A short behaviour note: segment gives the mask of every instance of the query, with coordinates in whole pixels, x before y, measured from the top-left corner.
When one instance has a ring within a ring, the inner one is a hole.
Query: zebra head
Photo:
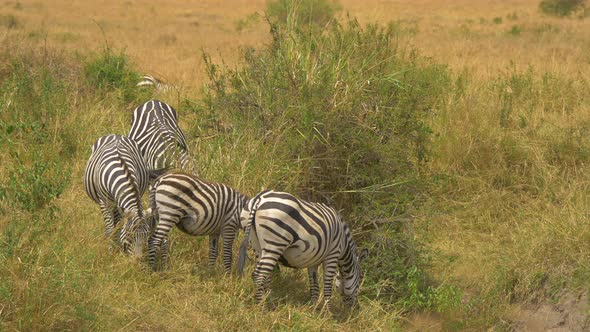
[[[129,220],[124,225],[121,231],[121,240],[123,252],[128,255],[132,254],[139,259],[143,256],[143,251],[144,243],[146,243],[152,229],[150,223],[144,216],[137,213],[130,213]]]
[[[353,308],[357,303],[358,292],[363,278],[363,274],[360,268],[360,264],[368,255],[368,249],[364,249],[359,252],[358,253],[353,244],[349,248],[349,252],[345,255],[345,259],[343,263],[340,267],[340,270],[337,274],[335,280],[335,286],[340,292],[343,297],[343,300],[346,305]]]

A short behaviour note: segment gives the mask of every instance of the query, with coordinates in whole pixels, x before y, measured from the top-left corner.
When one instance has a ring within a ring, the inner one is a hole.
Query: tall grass
[[[89,91],[81,58],[51,49],[25,45],[10,39],[4,42],[10,46],[0,54],[0,74],[2,78],[0,85],[0,154],[4,166],[0,172],[0,265],[0,322],[2,327],[21,330],[56,329],[84,329],[93,327],[100,311],[91,294],[95,278],[94,273],[89,269],[97,255],[97,250],[85,250],[84,229],[85,209],[99,215],[98,206],[82,204],[84,193],[76,194],[75,199],[65,204],[59,202],[81,187],[81,173],[91,144],[97,137],[117,130],[118,115],[110,110],[95,106],[100,91]],[[119,104],[117,96],[109,101]],[[66,218],[68,210],[75,213]],[[95,225],[100,230],[99,217]],[[126,124],[130,120],[125,116]]]
[[[331,22],[335,22],[335,15],[341,8],[337,1],[325,0],[276,0],[267,2],[266,13],[267,17],[275,24],[284,25],[289,25],[320,30],[326,27]]]
[[[258,50],[246,49],[243,53],[243,62],[238,70],[214,64],[208,56],[204,56],[210,81],[206,88],[203,103],[186,103],[186,109],[199,114],[198,118],[207,119],[197,125],[204,130],[201,136],[212,137],[199,155],[213,156],[220,150],[229,157],[219,165],[205,164],[205,169],[213,167],[212,176],[246,187],[244,191],[254,194],[262,187],[292,192],[306,199],[328,203],[340,209],[362,245],[370,244],[373,257],[366,266],[365,296],[410,310],[437,306],[437,296],[446,291],[450,302],[456,303],[461,292],[434,285],[424,269],[427,265],[422,249],[407,232],[411,220],[408,216],[409,211],[416,207],[427,187],[421,170],[430,156],[431,131],[425,120],[440,108],[452,83],[449,72],[445,66],[434,63],[397,43],[398,25],[362,27],[356,20],[332,24],[327,30],[309,29],[306,19],[293,14],[296,9],[290,9],[287,20],[274,20],[270,17],[272,37],[270,44]],[[236,147],[228,153],[227,146]],[[296,8],[299,2],[289,2]]]
[[[571,15],[576,12],[584,11],[586,0],[544,0],[539,3],[539,7],[540,11],[546,14],[562,17]]]
[[[133,85],[138,73],[125,53],[106,49],[86,57],[57,51],[39,44],[28,45],[15,33],[0,52],[0,217],[0,329],[15,330],[183,330],[190,329],[219,330],[283,329],[394,330],[404,325],[409,313],[436,312],[444,329],[511,329],[510,312],[513,305],[556,300],[565,289],[588,289],[590,268],[586,246],[590,239],[587,201],[590,113],[590,85],[584,71],[511,66],[482,78],[470,71],[456,72],[421,55],[404,44],[400,25],[361,25],[353,19],[337,22],[331,9],[320,13],[328,19],[315,27],[316,4],[281,2],[287,9],[268,14],[272,33],[268,45],[243,51],[239,68],[216,63],[204,55],[209,79],[202,94],[188,94],[172,100],[204,178],[229,184],[250,195],[265,187],[290,191],[306,199],[329,203],[342,211],[358,244],[371,249],[360,297],[361,306],[355,313],[342,310],[337,296],[335,317],[319,313],[308,305],[307,275],[302,271],[283,269],[273,280],[273,302],[278,304],[277,311],[266,311],[253,303],[253,284],[248,278],[222,277],[222,266],[207,267],[207,240],[171,232],[171,253],[175,258],[168,272],[151,274],[144,264],[109,251],[99,210],[83,193],[81,178],[91,145],[97,137],[110,133],[127,133],[132,107],[150,97]],[[315,11],[304,13],[297,10],[307,6]],[[498,38],[516,39],[501,32]]]
[[[587,217],[579,212],[588,210],[585,189],[588,179],[585,169],[588,159],[589,140],[585,138],[589,117],[588,80],[582,75],[573,76],[531,68],[520,70],[510,67],[491,81],[467,86],[467,90],[453,97],[452,102],[432,120],[433,130],[439,133],[433,147],[437,154],[431,166],[434,172],[445,174],[444,181],[438,183],[430,196],[431,205],[427,204],[417,226],[425,241],[434,241],[440,254],[435,260],[438,266],[452,266],[453,278],[464,285],[474,309],[483,313],[475,321],[489,325],[513,303],[529,303],[555,297],[565,289],[574,289],[587,282],[578,278],[589,269],[583,247],[588,240]],[[466,72],[459,84],[469,76]],[[439,240],[432,240],[436,233]]]
[[[254,327],[260,329],[279,328],[314,329],[324,326],[338,327],[342,322],[345,329],[355,330],[368,323],[345,312],[337,312],[336,319],[320,315],[305,304],[308,295],[305,275],[296,271],[286,271],[275,279],[276,295],[281,306],[276,312],[264,313],[252,301],[253,288],[249,280],[218,280],[219,268],[206,268],[206,244],[204,239],[187,239],[176,233],[171,236],[173,256],[178,257],[168,272],[157,275],[151,274],[143,263],[109,252],[107,242],[103,238],[104,227],[98,207],[84,196],[81,178],[90,147],[96,138],[107,133],[126,133],[132,106],[127,106],[116,88],[97,86],[88,73],[88,62],[99,72],[108,72],[111,63],[102,56],[83,58],[46,49],[37,52],[35,47],[23,47],[22,52],[2,53],[0,72],[4,78],[0,87],[0,101],[3,106],[2,157],[8,161],[2,171],[0,185],[0,204],[3,214],[0,218],[0,261],[0,323],[2,328],[22,330],[56,329],[61,330],[110,329],[183,329],[193,327],[196,321],[202,328],[238,330]],[[207,144],[198,148],[207,150],[203,172],[208,178],[232,183],[242,175],[261,173],[247,163],[256,163],[255,153],[241,159],[232,153],[261,148],[260,141],[247,130],[227,136],[207,137]],[[391,329],[398,324],[398,311],[384,312],[381,302],[370,300],[358,314],[367,317],[380,317],[368,325],[378,329]],[[241,177],[244,185],[236,185],[253,193],[264,182],[253,183],[248,177]],[[223,131],[223,123],[214,119],[204,119],[204,124],[215,123],[215,130]],[[283,175],[296,179],[287,169],[282,169]],[[189,121],[187,102],[183,111]],[[187,131],[193,133],[199,128],[189,127]],[[282,157],[283,152],[268,150]],[[252,178],[261,180],[263,173]],[[282,163],[269,168],[282,168]],[[294,284],[298,290],[291,293]]]

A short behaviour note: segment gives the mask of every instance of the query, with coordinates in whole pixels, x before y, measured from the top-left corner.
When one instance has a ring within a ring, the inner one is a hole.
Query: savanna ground
[[[271,26],[263,17],[268,1],[105,1],[100,3],[57,1],[0,1],[0,212],[0,330],[361,330],[584,330],[587,326],[590,269],[587,165],[590,158],[590,19],[542,15],[538,1],[340,1],[335,14],[341,26],[327,19],[319,29],[310,21]],[[206,268],[207,240],[172,232],[169,271],[150,273],[145,264],[109,251],[98,207],[85,196],[81,179],[91,144],[103,134],[127,132],[132,108],[152,97],[166,101],[179,110],[180,121],[204,178],[225,182],[252,196],[262,187],[289,191],[338,206],[352,226],[358,243],[372,250],[357,312],[338,309],[333,317],[318,312],[306,304],[308,297],[306,272],[284,269],[275,277],[271,299],[278,307],[271,312],[254,304],[252,280],[223,275],[221,266]],[[174,87],[163,92],[135,88],[139,73],[153,74]]]

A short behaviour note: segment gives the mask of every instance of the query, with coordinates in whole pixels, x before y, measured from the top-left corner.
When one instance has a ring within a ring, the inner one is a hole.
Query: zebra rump
[[[259,303],[269,291],[269,275],[278,263],[288,267],[308,269],[312,302],[316,302],[319,295],[319,288],[317,270],[319,265],[323,265],[324,300],[330,310],[334,275],[339,272],[342,280],[340,289],[346,303],[350,306],[356,304],[362,276],[360,264],[368,252],[364,250],[358,253],[349,228],[342,220],[338,212],[324,204],[303,201],[286,192],[265,191],[250,199],[239,216],[246,235],[240,249],[238,260],[238,272],[242,273],[245,261],[248,242],[253,246],[258,258],[252,277],[257,287],[256,298]]]
[[[99,138],[92,147],[91,155],[87,163],[84,176],[84,184],[87,195],[100,206],[105,224],[105,234],[108,239],[111,235],[113,230],[122,218],[129,219],[121,229],[120,238],[124,253],[130,253],[134,246],[136,255],[141,255],[142,242],[147,240],[150,229],[144,217],[141,201],[141,197],[147,187],[150,173],[136,143],[124,136],[110,134]]]
[[[188,148],[185,136],[178,124],[178,119],[176,110],[169,105],[159,100],[150,100],[135,108],[133,113],[131,127],[130,131],[128,136],[137,143],[143,156],[147,163],[150,170],[156,170],[167,169],[173,167],[187,168],[191,161],[188,152]],[[196,171],[193,166],[193,171],[196,175]]]
[[[239,214],[247,200],[245,196],[236,190],[224,184],[206,182],[192,175],[180,172],[173,172],[164,175],[157,179],[150,195],[150,207],[158,220],[156,229],[149,240],[149,260],[151,268],[156,270],[157,256],[161,256],[162,266],[167,264],[167,238],[172,227],[176,226],[183,232],[193,236],[209,235],[209,264],[214,265],[218,255],[219,237],[223,237],[223,264],[226,272],[230,274],[232,259],[232,249],[235,236],[239,228]]]

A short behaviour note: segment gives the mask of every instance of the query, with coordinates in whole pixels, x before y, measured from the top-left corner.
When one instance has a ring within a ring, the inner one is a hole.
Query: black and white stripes
[[[176,226],[185,233],[195,236],[209,235],[209,262],[211,266],[215,263],[218,253],[218,245],[220,234],[223,239],[223,262],[225,270],[228,274],[231,269],[233,241],[239,228],[239,215],[247,199],[244,195],[230,187],[223,184],[205,182],[194,176],[178,172],[167,174],[157,179],[154,186],[150,204],[152,210],[158,217],[158,226],[149,241],[149,259],[151,267],[156,270],[157,251],[161,251],[162,264],[166,265],[167,255],[167,238],[172,227]]]
[[[151,75],[144,75],[141,77],[141,81],[136,84],[136,86],[141,87],[152,87],[155,91],[165,92],[169,91],[172,87],[161,80]]]
[[[92,152],[86,167],[84,177],[84,184],[86,192],[90,198],[100,205],[105,224],[105,236],[110,237],[114,228],[123,217],[130,219],[122,227],[120,238],[124,252],[131,253],[133,246],[137,255],[141,254],[142,242],[146,240],[149,234],[149,226],[144,218],[141,200],[142,195],[148,186],[149,176],[148,168],[135,142],[124,136],[110,134],[98,139],[92,147]]]
[[[137,143],[147,163],[150,170],[156,170],[173,167],[179,167],[183,169],[190,167],[191,161],[188,152],[188,148],[184,134],[178,125],[177,111],[169,105],[158,100],[150,100],[139,106],[134,110],[132,120],[131,128],[128,136]],[[193,164],[192,171],[196,174],[196,170]]]
[[[330,309],[334,275],[339,271],[343,280],[341,290],[347,304],[352,305],[356,302],[362,276],[359,263],[366,255],[366,251],[358,254],[349,229],[335,210],[323,204],[306,202],[284,192],[267,191],[259,194],[250,200],[241,213],[241,222],[246,231],[246,237],[240,249],[238,271],[242,271],[246,253],[247,241],[250,241],[258,256],[256,267],[252,276],[257,287],[256,298],[260,303],[268,291],[267,287],[270,274],[278,263],[295,268],[308,268],[312,302],[318,301],[319,289],[317,269],[323,264],[324,301]]]
[[[209,264],[213,266],[218,258],[220,235],[223,239],[223,266],[226,273],[231,273],[233,243],[240,227],[245,229],[246,236],[239,252],[238,271],[243,271],[248,243],[252,244],[257,256],[257,262],[252,277],[257,288],[256,298],[259,303],[270,290],[270,274],[279,263],[288,267],[308,269],[312,302],[317,302],[320,294],[318,267],[323,267],[324,302],[330,310],[334,279],[347,304],[353,306],[356,302],[362,278],[360,263],[367,251],[358,252],[349,228],[336,210],[324,204],[307,202],[285,192],[267,191],[260,193],[250,200],[238,191],[224,184],[204,181],[198,178],[189,157],[186,139],[177,122],[177,110],[158,100],[151,100],[134,109],[130,136],[110,135],[99,138],[92,147],[92,152],[87,164],[84,177],[84,186],[89,197],[100,205],[105,224],[105,235],[110,238],[117,224],[123,219],[127,219],[121,230],[120,239],[124,252],[141,255],[143,243],[147,240],[149,249],[149,265],[154,270],[167,265],[168,237],[173,226],[192,236],[209,236]],[[149,211],[144,214],[141,197],[149,186]],[[182,168],[163,175],[152,182],[155,177],[172,168]]]

